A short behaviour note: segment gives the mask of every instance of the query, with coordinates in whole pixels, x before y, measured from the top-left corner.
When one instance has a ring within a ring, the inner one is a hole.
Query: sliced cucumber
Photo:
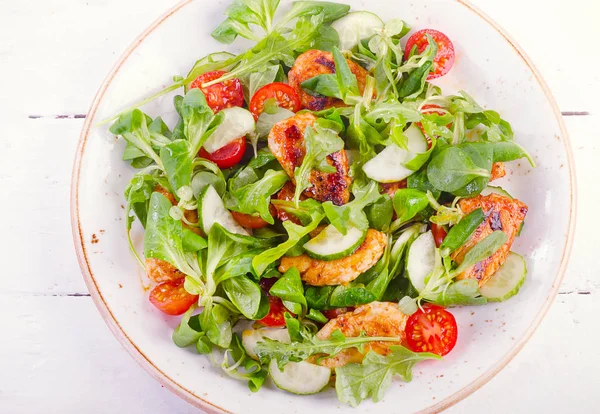
[[[258,357],[256,353],[256,347],[257,343],[263,341],[266,337],[284,343],[290,343],[290,337],[287,328],[262,328],[260,329],[256,329],[244,330],[242,333],[242,343],[248,355],[253,359],[258,360]]]
[[[408,276],[414,288],[420,292],[426,287],[425,278],[435,269],[435,257],[436,248],[434,239],[431,231],[427,231],[419,236],[412,244],[408,252],[407,261],[407,270]]]
[[[232,141],[244,136],[254,131],[255,127],[255,123],[253,115],[246,109],[238,107],[224,108],[219,115],[223,117],[222,121],[214,130],[205,142],[203,146],[207,152],[212,153],[225,146]]]
[[[303,246],[309,256],[321,260],[333,260],[345,257],[351,254],[361,245],[365,238],[367,232],[354,227],[349,227],[346,236],[340,232],[332,225],[327,225],[318,235],[307,242]]]
[[[272,114],[266,113],[268,112],[263,112],[260,114],[256,124],[256,132],[260,138],[268,136],[272,128],[276,123],[294,116],[294,112],[284,108],[278,107],[276,113]]]
[[[372,13],[364,11],[350,12],[345,16],[333,22],[331,26],[338,32],[340,40],[340,50],[350,50],[356,46],[360,40],[367,39],[373,36],[376,30],[384,29],[384,23],[378,16]]]
[[[505,196],[512,199],[513,197],[505,190],[501,187],[497,186],[487,186],[481,193],[482,196],[486,196],[493,193],[498,194],[502,196]]]
[[[205,234],[208,235],[214,223],[218,223],[224,228],[232,233],[248,236],[249,235],[248,231],[238,224],[230,213],[225,207],[222,200],[215,189],[212,185],[208,185],[202,192],[199,198],[199,202],[200,206],[199,211],[199,220]]]
[[[305,361],[299,362],[290,362],[284,366],[283,372],[279,370],[276,360],[271,360],[269,367],[269,372],[276,386],[281,389],[296,394],[303,395],[314,394],[319,392],[325,388],[329,382],[331,375],[331,371],[329,368],[313,364]]]
[[[363,166],[363,170],[368,177],[378,182],[385,183],[400,181],[413,174],[416,170],[407,168],[406,164],[415,158],[417,154],[421,154],[427,152],[427,139],[418,127],[414,123],[403,133],[408,139],[407,145],[408,151],[394,144],[389,145],[381,152],[369,161]]]
[[[481,293],[488,301],[495,302],[503,301],[517,294],[525,280],[527,271],[526,267],[526,263],[523,257],[513,252],[510,252],[505,262],[500,268],[480,289]]]

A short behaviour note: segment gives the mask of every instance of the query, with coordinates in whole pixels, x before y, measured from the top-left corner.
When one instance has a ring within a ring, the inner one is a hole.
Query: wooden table
[[[31,413],[41,410],[52,413],[189,413],[198,411],[164,389],[134,362],[110,333],[95,308],[85,286],[74,254],[69,214],[69,189],[72,164],[80,129],[95,92],[119,55],[138,33],[175,2],[171,0],[26,0],[18,1],[0,0],[0,107],[1,121],[0,182],[4,200],[0,208],[0,228],[3,266],[0,287],[0,413]],[[596,312],[600,312],[600,258],[597,225],[600,199],[596,175],[600,172],[600,63],[598,18],[600,11],[596,0],[472,0],[511,33],[533,59],[553,91],[567,123],[576,160],[579,190],[578,230],[569,268],[555,304],[529,343],[511,363],[487,385],[449,411],[454,413],[563,412],[598,412],[600,355],[596,341],[600,341],[600,327]]]

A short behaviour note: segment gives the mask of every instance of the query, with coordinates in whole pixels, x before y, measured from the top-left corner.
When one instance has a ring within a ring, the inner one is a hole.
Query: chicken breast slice
[[[146,274],[151,280],[157,283],[163,282],[171,280],[177,280],[185,277],[185,274],[177,269],[177,268],[168,262],[164,260],[153,258],[146,258],[145,261]]]
[[[464,259],[465,255],[480,241],[494,231],[503,231],[507,236],[507,242],[491,256],[477,263],[459,275],[456,279],[477,279],[480,287],[487,282],[506,260],[515,237],[526,216],[528,209],[527,205],[518,200],[492,193],[486,196],[479,196],[460,200],[459,205],[463,213],[467,214],[481,207],[485,215],[485,219],[465,245],[451,254],[453,260],[460,264]]]
[[[339,285],[346,285],[355,279],[361,274],[375,265],[383,254],[387,243],[387,238],[385,234],[373,229],[369,229],[363,242],[353,254],[339,259],[328,261],[314,259],[305,254],[294,257],[282,257],[279,269],[280,273],[284,273],[292,267],[296,267],[300,273],[303,281],[312,286]]]
[[[268,145],[270,150],[274,155],[295,184],[294,175],[295,168],[301,165],[306,153],[304,135],[306,128],[315,124],[317,118],[312,113],[299,113],[294,116],[279,122],[274,125],[268,137]],[[339,206],[349,201],[350,193],[349,189],[351,182],[346,151],[342,150],[331,154],[327,158],[328,163],[336,169],[336,173],[326,173],[313,169],[309,178],[311,186],[304,191],[305,195],[321,202],[330,201]]]
[[[408,317],[400,311],[396,303],[386,302],[374,302],[360,306],[353,311],[341,315],[329,321],[317,334],[318,339],[328,339],[334,331],[339,330],[347,337],[358,337],[363,331],[367,336],[400,337],[400,342],[377,342],[369,343],[364,346],[364,354],[355,348],[347,349],[330,358],[313,358],[319,364],[333,369],[352,362],[361,363],[366,353],[372,350],[382,355],[386,355],[390,353],[389,347],[393,345],[399,345],[405,342],[405,328]]]
[[[333,107],[346,105],[340,99],[318,95],[314,96],[305,91],[301,86],[302,82],[319,75],[335,73],[335,65],[333,56],[331,53],[319,50],[309,50],[298,56],[288,74],[289,84],[296,90],[300,97],[303,108],[314,111],[318,111]],[[365,88],[366,78],[368,72],[359,65],[349,60],[347,60],[351,72],[356,76],[360,94],[362,94]]]
[[[491,181],[504,177],[506,174],[505,164],[502,162],[494,162],[492,166],[491,176],[490,181]]]

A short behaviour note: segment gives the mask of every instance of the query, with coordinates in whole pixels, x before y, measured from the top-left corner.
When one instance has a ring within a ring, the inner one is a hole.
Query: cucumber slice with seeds
[[[331,26],[338,32],[340,40],[340,50],[350,50],[356,46],[360,40],[367,39],[373,36],[376,30],[384,29],[384,23],[378,16],[370,12],[362,11],[358,11],[349,13],[345,16],[333,22]]]
[[[368,177],[376,181],[383,183],[388,183],[402,180],[413,174],[416,170],[407,168],[406,164],[415,158],[417,154],[424,153],[427,151],[427,139],[418,127],[414,123],[403,133],[408,139],[407,145],[408,150],[401,148],[394,144],[388,146],[363,166],[363,170]]]
[[[348,256],[353,253],[361,245],[365,238],[367,232],[354,227],[349,227],[346,236],[340,232],[332,225],[328,225],[323,231],[306,243],[303,246],[309,256],[321,260],[333,260]]]
[[[505,262],[495,274],[480,288],[481,294],[491,302],[498,302],[506,300],[515,295],[516,295],[525,281],[527,272],[526,263],[523,257],[513,252],[510,252]]]
[[[259,329],[254,329],[244,330],[242,333],[242,343],[248,356],[258,361],[258,357],[256,354],[256,346],[258,342],[264,341],[265,338],[276,340],[282,343],[290,343],[290,338],[288,330],[285,328],[263,328]]]
[[[199,220],[205,234],[208,235],[214,223],[218,223],[229,232],[246,236],[249,236],[248,231],[238,224],[230,213],[225,207],[222,200],[212,185],[208,185],[202,192],[198,201],[200,205],[199,212]]]
[[[331,371],[329,368],[313,364],[305,361],[299,362],[290,362],[284,366],[283,371],[280,371],[276,360],[271,360],[269,367],[269,373],[277,387],[281,389],[295,394],[304,395],[314,394],[319,392],[325,388],[329,382],[331,375]]]
[[[246,109],[238,107],[230,107],[222,110],[219,115],[223,117],[222,123],[218,125],[204,143],[203,147],[207,152],[212,153],[228,145],[229,143],[254,131],[255,127],[255,123],[253,115]]]
[[[406,268],[410,282],[417,291],[420,292],[426,287],[425,278],[434,270],[436,249],[435,242],[431,231],[427,231],[419,236],[411,245],[408,252]]]
[[[505,196],[512,199],[513,197],[505,190],[501,187],[497,186],[487,186],[481,193],[482,197],[493,193],[503,196]]]

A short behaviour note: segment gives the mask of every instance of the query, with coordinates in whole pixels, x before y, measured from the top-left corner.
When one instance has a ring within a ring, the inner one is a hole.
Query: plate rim
[[[87,113],[80,135],[72,172],[70,194],[70,209],[72,233],[77,258],[86,285],[93,301],[104,321],[120,343],[140,366],[160,383],[176,395],[189,403],[210,413],[233,413],[195,394],[173,379],[155,365],[136,345],[121,326],[105,301],[96,281],[88,260],[80,223],[79,206],[79,190],[81,163],[87,140],[97,109],[113,79],[130,56],[145,39],[166,20],[194,0],[182,0],[164,13],[146,28],[125,50],[111,69],[98,90]],[[515,357],[532,336],[553,303],[565,274],[573,245],[577,206],[577,187],[572,147],[562,114],[547,84],[534,64],[524,51],[505,30],[487,15],[467,0],[456,0],[496,30],[520,56],[531,71],[551,106],[560,129],[569,171],[570,189],[568,234],[562,250],[561,260],[550,292],[541,308],[526,331],[515,343],[508,352],[490,368],[470,383],[439,402],[423,409],[418,413],[438,413],[454,405],[473,393],[487,383]]]

